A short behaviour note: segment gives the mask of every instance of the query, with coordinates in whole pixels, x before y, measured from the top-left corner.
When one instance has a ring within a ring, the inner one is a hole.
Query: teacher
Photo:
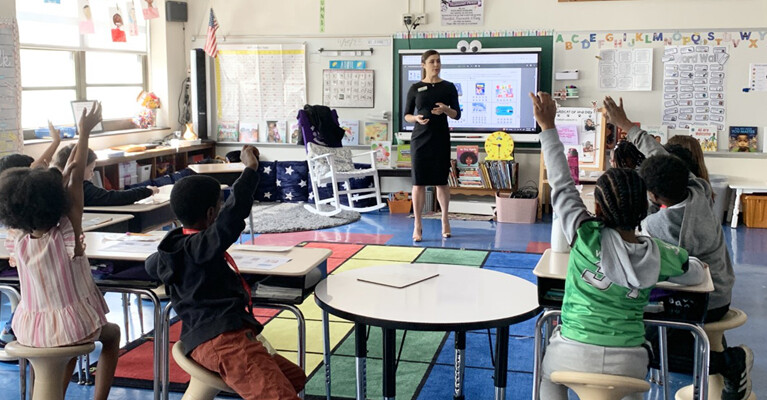
[[[451,236],[448,214],[450,194],[447,184],[451,157],[450,134],[447,117],[457,120],[460,116],[460,108],[458,100],[458,93],[454,84],[439,77],[441,66],[440,54],[435,50],[427,50],[421,55],[422,80],[412,85],[408,92],[405,110],[405,121],[415,124],[411,139],[412,177],[413,185],[412,191],[414,215],[413,241],[418,242],[422,241],[422,222],[421,215],[425,199],[425,186],[436,186],[437,198],[441,209],[442,237],[447,238]]]

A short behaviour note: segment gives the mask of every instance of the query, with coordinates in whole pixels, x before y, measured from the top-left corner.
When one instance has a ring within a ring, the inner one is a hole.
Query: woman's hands
[[[434,104],[436,105],[435,106],[431,111],[432,114],[437,115],[447,114],[451,108],[447,105],[443,103],[439,102],[438,102]]]
[[[429,120],[428,118],[424,118],[423,115],[417,114],[413,116],[415,117],[414,118],[415,122],[421,125],[425,125],[428,124]]]

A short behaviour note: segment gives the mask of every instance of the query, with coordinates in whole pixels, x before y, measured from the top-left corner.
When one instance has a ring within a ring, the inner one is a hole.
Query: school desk
[[[82,227],[84,232],[88,232],[92,231],[99,232],[124,233],[129,231],[129,220],[134,219],[133,215],[127,214],[114,214],[92,213],[83,213]]]
[[[164,197],[163,200],[155,203],[145,204],[134,204],[119,206],[88,206],[83,209],[88,212],[95,212],[109,214],[124,214],[131,215],[134,217],[129,222],[129,232],[146,232],[161,228],[172,223],[175,219],[170,206],[170,202]]]
[[[664,305],[657,313],[645,315],[646,322],[660,327],[660,344],[662,376],[664,382],[663,389],[668,399],[668,391],[665,334],[667,327],[689,330],[696,336],[697,348],[694,376],[696,388],[702,388],[699,393],[703,393],[707,390],[709,347],[708,338],[700,326],[703,322],[708,303],[708,294],[715,290],[709,269],[705,269],[705,280],[700,284],[687,286],[666,282],[659,282],[655,287],[668,294],[674,300]],[[567,274],[569,258],[569,252],[556,252],[546,249],[532,273],[538,278],[538,298],[541,305],[550,309],[557,309],[561,307],[565,281]],[[539,368],[543,350],[540,342],[540,329],[537,329],[534,375],[534,400],[539,393],[540,372]],[[545,320],[554,317],[550,315],[541,317],[538,323],[539,327],[545,324]],[[671,303],[685,304],[677,308]],[[700,397],[701,400],[707,397]]]
[[[260,246],[235,244],[228,250],[231,256],[277,257],[290,258],[288,262],[269,270],[251,269],[240,264],[239,269],[246,277],[256,277],[258,282],[252,286],[253,308],[271,308],[288,311],[295,315],[298,323],[298,366],[305,370],[306,366],[306,326],[303,314],[296,306],[301,304],[312,292],[319,281],[327,276],[327,260],[332,252],[328,249],[285,246]],[[169,318],[172,305],[169,301],[163,311],[162,354],[169,354]],[[322,318],[324,337],[323,355],[326,365],[329,365],[330,357],[329,328],[328,313],[323,311]],[[169,393],[169,362],[167,356],[163,360],[162,377],[162,399],[167,400]],[[329,375],[329,366],[326,370]]]
[[[240,175],[245,168],[244,164],[240,162],[235,163],[224,163],[202,164],[194,164],[187,166],[198,174],[210,176],[214,178],[223,184],[232,185],[234,182]]]
[[[357,399],[366,399],[366,326],[381,326],[383,334],[383,399],[395,399],[396,345],[396,330],[455,331],[456,352],[454,398],[463,398],[463,384],[465,341],[465,331],[496,328],[495,367],[494,382],[496,399],[505,399],[507,372],[509,325],[530,319],[539,313],[540,309],[536,296],[536,285],[523,279],[500,272],[463,266],[435,264],[402,264],[376,266],[351,270],[332,275],[318,284],[315,290],[315,299],[320,308],[332,314],[355,323],[357,382]],[[407,281],[418,281],[409,285]]]
[[[733,203],[729,212],[731,219],[731,228],[737,228],[739,218],[739,214],[741,210],[741,198],[743,194],[747,194],[759,192],[767,192],[767,181],[760,181],[735,180],[728,183],[730,189],[734,191],[733,196]]]

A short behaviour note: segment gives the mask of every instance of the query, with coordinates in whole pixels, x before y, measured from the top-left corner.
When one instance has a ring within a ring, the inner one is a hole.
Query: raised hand
[[[240,159],[242,163],[247,167],[251,168],[255,170],[259,167],[259,161],[258,159],[260,154],[257,148],[251,145],[246,145],[242,147]]]
[[[555,128],[555,121],[557,105],[549,93],[539,91],[537,95],[531,92],[529,95],[532,101],[534,109],[534,115],[542,130],[545,130]]]
[[[78,134],[82,135],[84,134],[90,134],[91,130],[102,121],[102,117],[101,112],[102,110],[100,102],[94,101],[89,113],[87,108],[83,109],[83,111],[80,117],[78,124]]]
[[[62,181],[65,187],[69,186],[70,179],[72,172],[78,165],[75,160],[75,156],[77,148],[77,144],[75,144],[72,149],[64,167],[62,171]]]
[[[50,120],[49,119],[48,124],[51,139],[53,144],[54,144],[57,148],[61,141],[60,132],[60,131],[54,127]]]
[[[603,102],[607,120],[627,132],[630,130],[633,124],[627,117],[625,112],[622,98],[619,98],[619,104],[616,104],[614,100],[610,96],[606,96]]]

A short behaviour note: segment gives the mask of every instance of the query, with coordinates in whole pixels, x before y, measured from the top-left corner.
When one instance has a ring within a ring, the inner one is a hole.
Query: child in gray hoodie
[[[588,213],[571,177],[563,146],[555,127],[556,104],[548,93],[531,94],[536,119],[543,131],[540,135],[541,146],[551,188],[554,212],[559,216],[564,234],[571,246],[562,309],[562,324],[555,329],[543,360],[540,398],[547,400],[567,400],[567,388],[552,382],[550,376],[553,371],[576,371],[627,376],[642,379],[646,376],[649,357],[645,342],[643,311],[648,302],[650,291],[659,280],[668,280],[683,284],[697,284],[704,278],[703,265],[683,249],[646,236],[637,236],[635,230],[645,216],[648,204],[645,186],[635,169],[611,168],[598,179],[595,191],[595,216]],[[638,394],[628,399],[643,398]]]
[[[640,174],[645,182],[650,200],[660,207],[659,211],[648,216],[642,223],[642,228],[652,236],[686,249],[690,254],[709,265],[715,290],[710,294],[706,322],[718,321],[724,317],[729,309],[733,284],[735,279],[730,257],[725,243],[720,220],[716,218],[713,209],[712,189],[707,181],[690,173],[682,160],[669,154],[656,140],[631,122],[625,114],[622,98],[618,106],[611,97],[605,97],[604,104],[607,116],[612,123],[628,132],[628,140],[634,143],[647,158],[642,164]],[[722,400],[747,399],[751,391],[750,370],[753,364],[753,352],[746,346],[730,347],[723,352],[712,352],[710,358],[710,374],[721,374],[726,384],[722,394]],[[693,337],[689,332],[669,330],[670,369],[685,372],[691,370],[694,345]]]

